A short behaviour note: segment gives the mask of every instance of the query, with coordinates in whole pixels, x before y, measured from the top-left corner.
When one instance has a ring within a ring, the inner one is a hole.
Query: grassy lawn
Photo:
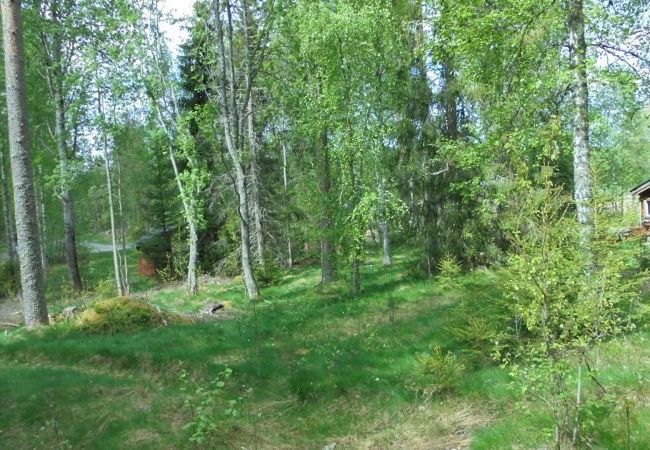
[[[0,448],[321,448],[335,443],[337,448],[478,449],[543,448],[551,442],[552,419],[541,407],[526,412],[516,408],[517,390],[507,372],[490,362],[489,357],[452,330],[460,328],[472,318],[489,318],[499,327],[499,277],[489,270],[462,275],[451,289],[441,290],[434,281],[411,277],[408,252],[396,256],[394,267],[384,268],[375,256],[363,268],[364,293],[355,299],[344,282],[325,289],[318,286],[319,270],[305,267],[286,274],[277,285],[263,288],[264,301],[255,305],[246,302],[240,282],[204,284],[199,295],[189,299],[182,286],[154,289],[152,280],[134,278],[132,285],[150,301],[164,309],[182,312],[197,312],[207,301],[224,301],[234,314],[228,320],[173,326],[112,335],[86,335],[63,326],[32,333],[19,332],[0,338]],[[644,332],[609,344],[602,352],[603,375],[631,391],[632,448],[650,448],[650,413],[648,379],[650,374],[648,334]],[[423,397],[421,393],[428,380],[417,372],[417,357],[434,346],[453,352],[466,366],[452,391]],[[210,400],[214,402],[216,428],[202,445],[190,443],[193,415],[197,410],[197,387],[206,388],[228,366],[233,374]],[[625,411],[615,411],[608,417],[594,416],[599,448],[625,448]],[[84,263],[84,277],[110,278],[112,261],[109,253],[95,255]],[[56,294],[53,278],[62,268],[54,268],[50,277],[50,295]],[[238,415],[224,413],[234,405]]]

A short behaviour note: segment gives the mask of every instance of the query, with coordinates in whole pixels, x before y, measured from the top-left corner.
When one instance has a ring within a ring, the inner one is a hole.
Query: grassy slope
[[[190,446],[184,424],[190,420],[190,411],[182,406],[185,394],[180,378],[181,369],[186,369],[192,380],[203,386],[227,365],[235,371],[221,397],[220,412],[228,400],[240,398],[240,417],[220,417],[217,431],[207,448],[320,448],[335,442],[339,448],[472,448],[538,448],[549,441],[550,422],[542,410],[526,415],[515,408],[515,393],[508,388],[510,380],[505,370],[485,364],[448,330],[472,317],[491,317],[499,296],[497,277],[486,271],[462,276],[453,290],[442,293],[432,281],[409,279],[407,255],[397,255],[395,267],[384,269],[374,257],[363,271],[365,291],[360,298],[350,298],[344,285],[318,289],[318,270],[311,268],[296,270],[276,285],[263,289],[265,303],[253,307],[244,301],[242,288],[236,284],[205,285],[197,298],[187,298],[180,287],[148,292],[148,300],[168,309],[191,312],[210,300],[227,301],[237,313],[234,319],[219,322],[177,326],[111,336],[83,336],[61,328],[0,338],[0,448],[70,447],[77,448],[177,448]],[[628,388],[636,402],[631,410],[632,438],[636,448],[650,448],[650,410],[647,403],[650,350],[645,333],[624,341],[612,343],[604,354],[605,374]],[[455,392],[425,400],[411,387],[418,381],[415,356],[434,344],[453,351],[467,360],[467,368]],[[624,425],[623,410],[603,419],[599,440],[608,448],[623,448]],[[93,274],[110,273],[110,259],[103,255],[94,258]],[[140,290],[148,287],[144,279],[135,283]]]

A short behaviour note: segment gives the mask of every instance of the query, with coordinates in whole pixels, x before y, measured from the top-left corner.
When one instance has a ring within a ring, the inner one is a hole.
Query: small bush
[[[458,261],[454,256],[450,254],[446,254],[439,263],[437,267],[439,271],[439,275],[438,279],[440,286],[444,289],[449,289],[454,287],[455,281],[458,276],[462,271],[462,267]]]
[[[222,432],[221,423],[226,417],[236,417],[240,415],[242,398],[226,400],[224,392],[234,371],[227,367],[210,382],[203,384],[192,380],[186,370],[181,371],[180,380],[182,384],[181,389],[184,394],[184,408],[190,412],[191,418],[182,428],[190,431],[189,441],[195,444],[204,444],[210,447],[215,444],[212,440]]]
[[[106,300],[101,300],[95,303],[82,313],[78,319],[77,326],[81,330],[92,333],[111,333],[133,330],[145,327],[152,327],[166,325],[168,322],[168,317],[164,314],[146,303],[128,298],[119,297]]]
[[[93,289],[93,293],[96,298],[103,299],[109,299],[114,297],[116,292],[116,286],[114,278],[107,278],[97,282]]]
[[[141,237],[136,243],[136,248],[144,258],[154,264],[155,267],[159,269],[166,267],[169,262],[169,258],[172,253],[172,231],[156,231]]]
[[[269,256],[256,268],[255,273],[257,280],[259,283],[266,286],[271,285],[276,285],[282,278],[284,272],[275,261],[272,261]]]
[[[467,318],[461,326],[456,325],[447,328],[447,332],[459,341],[464,349],[463,355],[469,357],[475,365],[481,366],[494,361],[495,353],[497,349],[503,350],[504,346],[508,343],[508,337],[506,333],[497,329],[501,324],[496,317],[484,317],[472,316],[467,311]],[[483,314],[488,314],[484,310]]]
[[[421,378],[421,385],[419,390],[426,396],[452,391],[455,389],[464,369],[462,362],[451,352],[443,353],[440,347],[436,346],[427,354],[418,355],[417,359],[418,365],[418,371]]]
[[[19,285],[19,271],[16,263],[9,261],[7,261],[0,264],[0,298],[5,297],[12,297],[16,295]]]

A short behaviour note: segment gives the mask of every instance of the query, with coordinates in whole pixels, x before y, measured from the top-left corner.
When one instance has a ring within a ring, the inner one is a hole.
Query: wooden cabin
[[[629,192],[634,195],[638,197],[640,204],[640,222],[642,227],[649,231],[650,231],[650,180],[648,180],[636,187]]]

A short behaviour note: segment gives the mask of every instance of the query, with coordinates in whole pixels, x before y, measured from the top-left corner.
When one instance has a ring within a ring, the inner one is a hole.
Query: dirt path
[[[80,244],[90,250],[90,252],[95,253],[112,252],[113,248],[111,244],[107,244],[95,242],[85,241]],[[129,249],[135,248],[133,243],[128,243],[126,247]],[[119,247],[120,251],[122,248],[121,243]]]

